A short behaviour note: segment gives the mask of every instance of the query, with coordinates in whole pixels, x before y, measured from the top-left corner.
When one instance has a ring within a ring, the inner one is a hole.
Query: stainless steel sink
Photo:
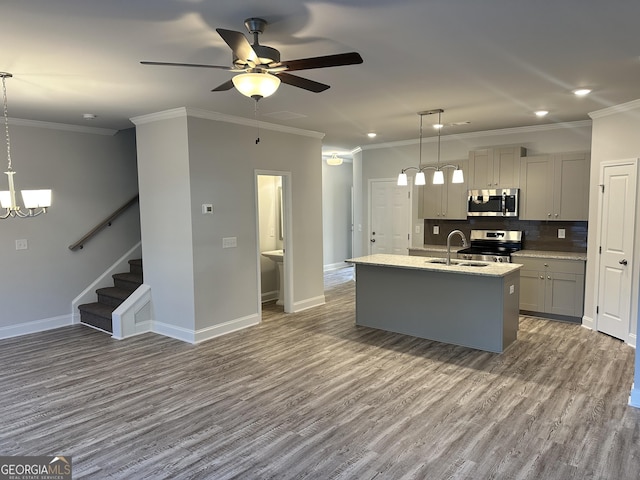
[[[454,266],[475,267],[486,267],[489,263],[473,262],[464,261],[456,260],[451,260],[450,265]],[[426,263],[446,265],[446,259],[437,258],[435,259],[426,260]]]

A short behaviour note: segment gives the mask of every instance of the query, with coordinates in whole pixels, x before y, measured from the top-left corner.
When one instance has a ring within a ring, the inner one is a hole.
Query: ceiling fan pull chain
[[[254,114],[256,122],[257,132],[257,137],[255,141],[256,146],[260,141],[260,126],[258,116],[259,113],[258,108],[259,110],[258,103],[258,99],[255,100]]]

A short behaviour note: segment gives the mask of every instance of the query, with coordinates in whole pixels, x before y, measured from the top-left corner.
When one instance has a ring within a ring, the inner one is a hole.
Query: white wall
[[[528,155],[575,151],[589,151],[591,147],[591,121],[557,125],[526,127],[456,135],[444,133],[441,138],[441,164],[454,163],[467,158],[470,150],[499,145],[518,145],[526,147]],[[357,178],[359,191],[357,208],[362,222],[362,232],[358,232],[359,246],[362,255],[368,251],[368,237],[360,233],[369,231],[368,184],[370,179],[396,178],[402,168],[418,165],[419,150],[418,139],[416,140],[364,147],[359,160],[358,155],[354,155],[354,187],[356,183],[356,169],[361,169],[360,178]],[[423,138],[423,164],[435,164],[437,159],[437,137]],[[414,188],[411,225],[423,225],[423,221],[418,219],[417,192]],[[411,242],[415,246],[423,244],[423,235],[414,235]]]
[[[589,221],[588,251],[587,268],[585,279],[585,323],[593,325],[597,301],[597,274],[596,269],[599,241],[599,236],[596,229],[598,220],[599,179],[601,163],[606,161],[621,160],[640,157],[640,100],[638,101],[592,113],[593,121],[593,135],[591,157]],[[635,259],[640,259],[640,220],[636,226],[636,244],[634,253]],[[640,291],[640,279],[634,276],[633,288],[635,292]],[[632,307],[632,312],[638,312],[638,298],[634,297]],[[636,336],[637,326],[635,320],[631,326],[631,334]],[[640,190],[636,205],[640,206]]]
[[[10,128],[12,157],[17,189],[52,188],[52,206],[47,214],[35,218],[0,220],[0,245],[2,253],[2,274],[0,278],[0,338],[42,330],[72,323],[71,301],[140,240],[138,205],[134,205],[109,227],[102,231],[81,250],[72,253],[67,247],[138,193],[134,129],[117,133],[104,130],[26,121],[12,121]],[[15,251],[15,239],[28,239],[28,250]],[[7,190],[6,177],[3,173],[0,179],[0,190]],[[6,156],[1,154],[0,162],[6,162]]]
[[[346,161],[337,166],[329,166],[324,159],[322,163],[323,193],[323,225],[324,263],[325,269],[329,269],[344,266],[344,259],[351,258],[352,242],[352,236],[351,227],[352,223],[351,204],[351,193],[353,182],[353,164]]]
[[[593,135],[591,155],[590,206],[589,224],[596,227],[598,218],[598,189],[600,169],[600,163],[607,161],[634,158],[640,158],[640,99],[626,104],[613,107],[592,113],[593,123]],[[587,266],[585,281],[585,322],[593,324],[597,297],[597,282],[596,261],[598,253],[598,235],[590,234],[588,239]],[[632,297],[631,334],[636,335],[640,326],[639,309],[640,279],[634,274],[632,291],[636,293]],[[640,357],[638,353],[636,341],[636,348],[634,382],[631,392],[629,403],[633,406],[640,407]],[[636,217],[636,235],[634,249],[634,256],[636,265],[640,256],[640,222]],[[640,205],[640,192],[639,190],[636,210]],[[590,227],[590,233],[596,230]],[[633,265],[634,271],[638,268]]]
[[[255,145],[256,130],[254,121],[195,110],[177,109],[173,111],[133,119],[138,128],[140,191],[145,198],[141,205],[143,251],[145,259],[145,283],[151,285],[155,319],[162,323],[165,333],[194,343],[259,321],[258,252],[255,170],[291,172],[293,232],[291,255],[293,267],[293,308],[297,310],[324,303],[322,264],[321,134],[261,124],[260,143]],[[166,212],[161,201],[149,206],[146,200],[150,194],[158,198],[165,194],[163,186],[169,187],[176,176],[184,177],[176,180],[175,205]],[[236,237],[237,248],[221,248],[224,237]],[[201,215],[202,203],[213,203],[214,215]],[[146,275],[147,264],[154,264],[153,276]],[[182,304],[190,301],[193,307],[185,309]],[[173,252],[180,260],[170,258]]]

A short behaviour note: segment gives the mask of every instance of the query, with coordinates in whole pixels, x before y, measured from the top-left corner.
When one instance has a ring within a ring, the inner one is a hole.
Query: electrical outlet
[[[421,228],[421,226],[420,225],[416,225],[415,228],[415,232],[416,234],[420,234]]]
[[[24,250],[28,249],[28,244],[27,239],[19,239],[15,240],[15,246],[16,250]]]
[[[509,293],[512,294],[514,294],[515,290],[515,286],[514,285],[510,285],[509,289]]]
[[[564,239],[565,237],[565,229],[558,229],[558,238],[560,239]]]
[[[434,235],[438,235],[439,233],[439,226],[435,225],[437,226],[433,226],[433,233]]]
[[[213,214],[213,205],[211,204],[202,204],[202,214]]]
[[[226,237],[222,239],[222,247],[225,248],[233,248],[237,247],[237,237]]]

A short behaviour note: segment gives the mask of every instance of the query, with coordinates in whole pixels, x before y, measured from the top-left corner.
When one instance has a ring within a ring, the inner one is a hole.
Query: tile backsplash
[[[476,217],[465,220],[424,220],[424,244],[435,245],[446,245],[447,234],[451,231],[457,229],[463,231],[468,239],[471,230],[485,229],[490,230],[523,230],[523,248],[533,250],[561,251],[570,252],[585,252],[587,247],[587,221],[538,221],[483,217]],[[558,238],[558,229],[565,229],[565,239]],[[433,226],[439,226],[439,234],[433,234]],[[456,237],[455,244],[459,244],[460,240]]]

